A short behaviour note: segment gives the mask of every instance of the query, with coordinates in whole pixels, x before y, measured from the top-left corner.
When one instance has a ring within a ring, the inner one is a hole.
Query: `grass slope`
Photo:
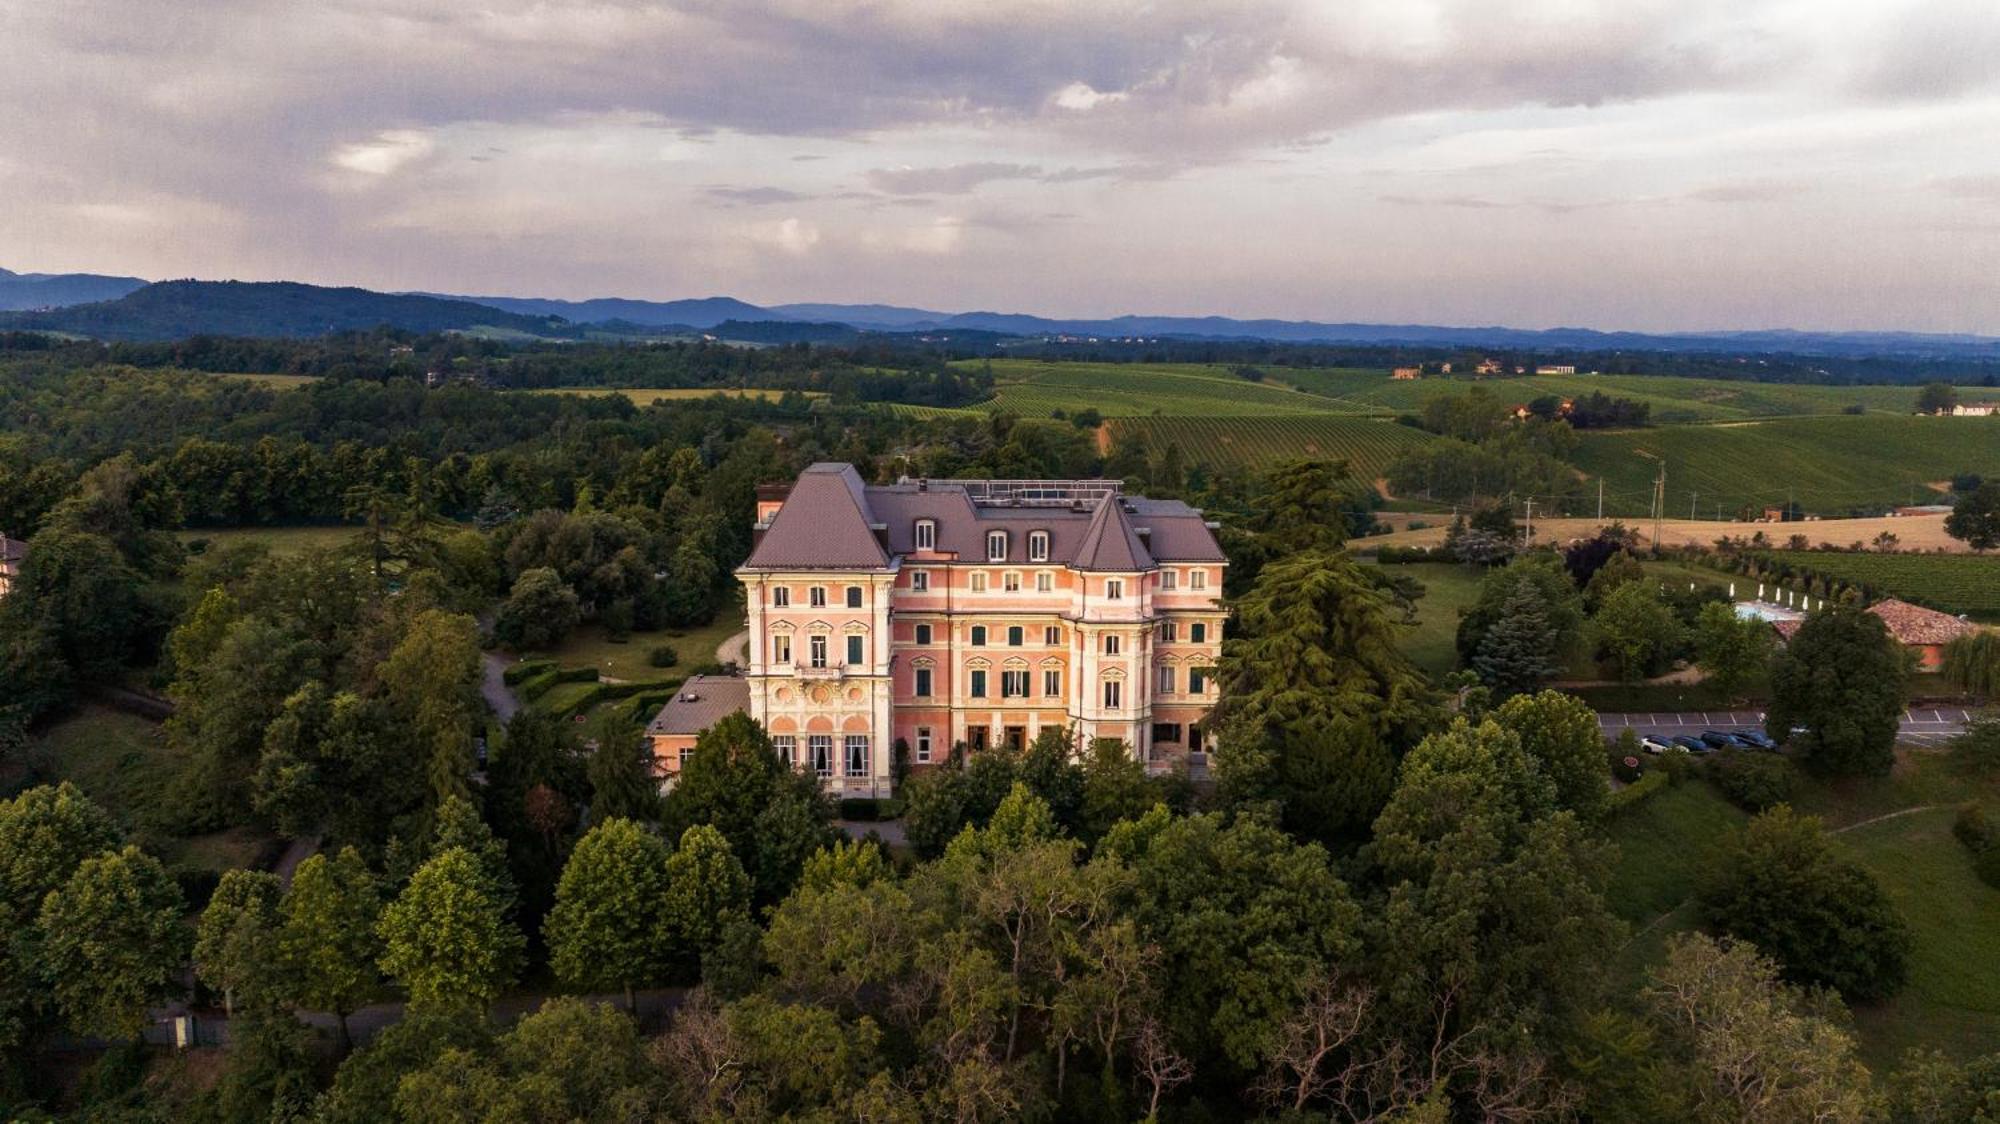
[[[1959,554],[1899,554],[1805,551],[1779,551],[1775,557],[1814,572],[1866,585],[1881,594],[1898,597],[1954,614],[1966,614],[1979,619],[2000,621],[2000,557]]]
[[[1647,402],[1656,424],[1744,420],[1787,416],[1839,414],[1855,405],[1873,413],[1906,414],[1914,407],[1916,388],[1896,386],[1839,387],[1660,376],[1622,375],[1537,376],[1475,381],[1461,379],[1389,380],[1384,372],[1345,369],[1292,371],[1274,370],[1272,377],[1334,400],[1341,409],[1363,412],[1415,412],[1431,397],[1465,394],[1478,385],[1506,402],[1526,402],[1542,396],[1578,397],[1595,392]],[[1967,388],[1967,397],[1977,397],[1977,388]]]
[[[1179,417],[1119,419],[1108,424],[1114,441],[1140,440],[1162,447],[1169,443],[1179,445],[1189,464],[1223,468],[1260,468],[1287,458],[1341,459],[1347,461],[1354,475],[1365,480],[1376,480],[1402,450],[1436,439],[1430,435],[1383,418],[1325,415],[1266,417]]]

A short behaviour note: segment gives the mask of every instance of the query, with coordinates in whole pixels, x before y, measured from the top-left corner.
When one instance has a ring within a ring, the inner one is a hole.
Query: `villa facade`
[[[749,638],[747,707],[796,767],[815,771],[833,791],[854,796],[889,796],[894,745],[903,741],[916,768],[944,760],[953,746],[1024,745],[1050,726],[1069,728],[1081,744],[1100,737],[1123,739],[1149,765],[1162,766],[1208,744],[1206,727],[1225,616],[1220,600],[1226,559],[1202,513],[1180,502],[1124,495],[1117,480],[906,480],[893,485],[867,486],[852,465],[820,462],[792,483],[760,491],[753,551],[736,575],[745,584]]]

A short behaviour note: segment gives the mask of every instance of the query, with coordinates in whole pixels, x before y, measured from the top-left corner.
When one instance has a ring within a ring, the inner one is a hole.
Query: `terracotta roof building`
[[[1927,672],[1937,671],[1943,666],[1943,648],[1956,638],[1978,630],[1977,626],[1955,616],[1895,599],[1885,599],[1869,607],[1868,612],[1881,619],[1893,639],[1916,655],[1919,670]],[[1785,641],[1791,640],[1803,624],[1803,619],[1772,620],[1773,627]]]
[[[747,708],[794,763],[848,795],[887,795],[893,745],[904,742],[914,768],[941,761],[953,746],[1022,745],[1050,726],[1070,728],[1082,742],[1101,736],[1123,740],[1144,761],[1159,764],[1203,746],[1224,617],[1219,601],[1226,558],[1201,512],[1177,501],[1128,496],[1115,480],[906,480],[868,486],[850,464],[822,463],[809,467],[791,486],[760,489],[753,552],[741,568],[751,637]]]

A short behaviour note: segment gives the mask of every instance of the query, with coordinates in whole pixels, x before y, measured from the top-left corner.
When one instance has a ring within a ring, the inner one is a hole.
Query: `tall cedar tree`
[[[1471,663],[1482,681],[1504,695],[1533,690],[1563,670],[1560,648],[1561,637],[1540,591],[1530,582],[1517,583],[1503,606],[1498,620],[1487,630]]]
[[[1886,776],[1894,763],[1894,746],[1905,705],[1904,695],[1909,663],[1879,618],[1855,606],[1837,605],[1809,616],[1772,667],[1772,698],[1766,712],[1765,729],[1776,740],[1791,740],[1808,770],[1823,776]]]

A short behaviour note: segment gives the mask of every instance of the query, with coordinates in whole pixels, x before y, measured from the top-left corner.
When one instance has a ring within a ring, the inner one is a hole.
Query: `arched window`
[[[931,519],[920,519],[915,522],[913,530],[913,541],[915,549],[921,551],[931,551],[936,549],[936,521]]]

